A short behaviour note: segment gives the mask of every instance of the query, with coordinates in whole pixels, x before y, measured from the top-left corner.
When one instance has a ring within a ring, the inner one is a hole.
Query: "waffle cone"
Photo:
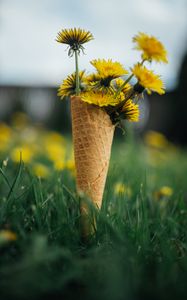
[[[86,194],[99,209],[101,207],[103,194],[108,170],[114,131],[114,126],[111,121],[109,116],[103,109],[93,105],[88,104],[82,101],[80,97],[74,95],[71,99],[72,130],[73,136],[74,151],[77,183],[77,190]]]

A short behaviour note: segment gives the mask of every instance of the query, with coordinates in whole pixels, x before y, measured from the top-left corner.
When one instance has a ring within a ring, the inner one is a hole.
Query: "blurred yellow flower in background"
[[[155,167],[160,165],[165,164],[171,160],[176,159],[179,152],[177,147],[168,140],[166,136],[159,132],[154,131],[150,130],[144,135],[144,141],[147,147],[147,151],[146,155],[147,161],[151,166]]]
[[[76,176],[76,172],[75,165],[74,157],[69,159],[68,159],[65,164],[65,169],[68,170],[71,175],[71,176],[75,177]]]
[[[10,154],[11,158],[14,162],[18,163],[22,160],[25,164],[26,163],[32,162],[31,161],[33,157],[33,153],[34,154],[31,147],[27,145],[21,145],[23,146],[18,146],[12,149],[11,153]]]
[[[44,141],[46,144],[55,143],[60,143],[64,145],[65,143],[65,138],[60,134],[56,132],[52,132],[48,131],[50,132],[44,132]]]
[[[37,125],[33,125],[25,114],[21,113],[15,113],[11,122],[12,126],[10,127],[4,123],[0,123],[0,151],[2,162],[2,167],[7,167],[9,157],[13,162],[18,163],[22,160],[25,164],[29,164],[32,171],[35,175],[41,178],[47,178],[50,174],[50,172],[54,172],[54,170],[61,171],[68,170],[71,175],[75,176],[75,165],[73,157],[72,144],[68,142],[63,135],[57,132],[53,131],[49,131]]]
[[[6,229],[2,229],[4,230],[0,230],[0,245],[5,243],[8,242],[17,240],[17,236],[16,233],[13,232],[13,231]]]
[[[64,170],[66,165],[65,166],[65,161],[63,159],[59,159],[58,161],[58,159],[54,161],[54,169],[58,171]]]
[[[75,163],[74,159],[70,159],[68,160],[67,160],[66,164],[66,168],[71,171],[74,171],[75,169]]]
[[[48,167],[43,164],[39,163],[35,163],[32,168],[33,169],[33,173],[38,177],[41,178],[45,178],[49,177],[50,173],[50,171]]]
[[[117,182],[114,186],[114,193],[117,195],[121,194],[122,195],[127,195],[129,198],[132,194],[132,191],[130,187],[121,182]]]
[[[173,189],[171,187],[167,186],[162,186],[161,188],[154,192],[154,197],[159,200],[160,199],[166,197],[171,197],[173,194]]]
[[[149,146],[159,148],[164,148],[169,146],[169,141],[167,139],[162,133],[154,131],[149,131],[145,134],[144,139],[145,143]]]
[[[53,162],[60,161],[64,161],[65,159],[66,151],[65,144],[66,146],[65,139],[60,134],[53,132],[45,135],[43,141],[43,150],[48,159],[49,159]]]
[[[167,56],[167,52],[165,48],[161,42],[156,38],[153,36],[151,36],[141,32],[138,33],[140,34],[135,35],[133,39],[133,42],[136,44],[135,49],[140,50],[142,53],[142,59],[151,61],[154,60],[157,62],[161,62],[168,63]]]
[[[65,159],[65,150],[64,146],[63,146],[60,144],[57,143],[51,144],[52,143],[45,145],[45,149],[47,157],[52,161],[54,162],[55,161]]]
[[[11,142],[12,134],[12,129],[4,123],[0,123],[0,151],[5,151],[7,149]]]

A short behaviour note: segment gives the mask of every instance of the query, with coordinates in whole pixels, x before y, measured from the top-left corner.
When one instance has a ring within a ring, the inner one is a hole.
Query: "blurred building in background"
[[[68,103],[62,103],[57,96],[57,88],[53,87],[17,86],[9,86],[5,85],[0,87],[0,119],[9,123],[14,112],[23,112],[29,116],[33,123],[38,123],[44,126],[49,128],[67,133],[70,129],[70,116]]]

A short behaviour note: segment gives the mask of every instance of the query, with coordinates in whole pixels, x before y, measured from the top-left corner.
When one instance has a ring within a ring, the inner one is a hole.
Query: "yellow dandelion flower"
[[[117,89],[122,87],[123,86],[122,90],[120,91],[123,92],[125,94],[131,90],[132,88],[132,86],[128,83],[127,82],[124,87],[123,84],[126,82],[121,78],[117,78],[114,83],[115,84]]]
[[[95,68],[97,72],[96,74],[93,74],[89,77],[88,78],[91,88],[97,90],[97,91],[110,92],[112,91],[111,82],[113,80],[128,73],[128,71],[124,69],[122,65],[118,62],[114,62],[110,59],[107,60],[103,59],[97,59],[99,60],[94,60],[90,62]]]
[[[49,168],[44,165],[40,163],[36,163],[33,167],[33,172],[37,177],[41,178],[45,178],[49,177],[50,173]]]
[[[157,92],[160,95],[165,93],[164,89],[164,85],[159,75],[154,74],[153,71],[147,69],[146,67],[139,64],[136,64],[132,69],[132,73],[134,74],[138,81],[138,84],[134,86],[135,91],[139,92],[141,91],[142,93],[142,87],[148,91],[148,93],[151,93],[151,91]]]
[[[94,73],[91,74],[87,76],[86,75],[85,81],[88,85],[89,84],[99,81],[101,79],[99,75],[100,74]]]
[[[85,82],[87,86],[87,89],[91,90],[107,92],[108,91],[108,87],[110,86],[110,81],[108,85],[108,86],[104,86],[102,83],[102,79],[98,73],[93,73],[91,74],[87,76],[86,75]]]
[[[110,83],[110,81],[123,75],[128,74],[128,71],[125,69],[124,68],[121,63],[117,62],[114,62],[110,59],[107,60],[103,59],[92,60],[90,63],[94,66],[98,73],[100,78],[104,80],[106,80],[106,86],[107,84],[107,79]]]
[[[123,100],[129,98],[130,95],[133,89],[131,85],[132,84],[126,83],[124,86],[125,81],[121,78],[117,78],[116,80],[112,82],[114,89],[114,93],[115,95],[117,91],[120,90],[120,92],[118,94],[119,97],[121,94],[121,97]]]
[[[145,143],[149,146],[157,148],[164,148],[169,147],[169,141],[167,139],[162,133],[154,131],[149,131],[145,134],[144,139]]]
[[[13,241],[17,240],[17,235],[13,232],[9,230],[5,229],[4,230],[0,230],[0,244],[6,242]]]
[[[75,169],[75,163],[74,159],[69,159],[66,163],[66,168],[71,171],[74,171]]]
[[[0,151],[5,151],[9,145],[12,139],[12,131],[10,127],[9,127],[4,123],[0,123]]]
[[[67,160],[66,164],[66,168],[69,172],[70,170],[70,174],[73,176],[76,176],[75,162],[74,159],[70,159],[68,160]]]
[[[91,40],[93,40],[93,36],[90,31],[86,31],[83,29],[77,28],[74,28],[70,29],[64,29],[59,32],[58,33],[56,40],[57,42],[69,45],[69,53],[67,53],[71,56],[76,50],[80,52],[80,50],[84,50],[84,48],[82,45],[90,41]]]
[[[156,38],[153,36],[148,35],[144,33],[140,32],[140,33],[136,35],[133,39],[133,42],[136,43],[135,49],[140,50],[142,53],[142,59],[151,61],[154,60],[158,62],[161,62],[168,63],[167,56],[167,52],[165,48],[161,42]]]
[[[65,145],[65,141],[66,142],[64,137],[60,134],[56,132],[52,132],[54,131],[51,132],[47,132],[47,134],[45,134],[44,139],[44,143],[45,145],[57,143],[63,145]]]
[[[62,100],[65,96],[70,96],[75,94],[76,92],[76,73],[72,73],[74,74],[69,75],[63,82],[60,86],[58,90],[58,91],[57,95],[61,97]],[[80,92],[84,90],[84,85],[85,77],[84,75],[85,71],[81,71],[80,73],[79,71],[79,86]]]
[[[129,198],[132,194],[132,192],[131,188],[124,184],[124,183],[119,182],[115,184],[114,187],[114,193],[117,195],[127,195]]]
[[[120,114],[120,115],[122,118],[132,122],[138,122],[139,120],[139,106],[137,104],[133,103],[134,102],[130,99],[128,99],[124,104],[122,108],[122,110]]]
[[[64,170],[66,165],[65,164],[64,160],[62,158],[61,160],[59,159],[55,161],[54,162],[54,169],[58,171],[60,171]]]
[[[56,161],[64,159],[65,155],[65,147],[61,144],[55,143],[51,144],[52,143],[45,145],[45,151],[47,156],[51,161],[56,162]]]
[[[50,132],[44,136],[43,145],[43,151],[48,159],[55,163],[62,160],[64,161],[66,153],[66,142],[63,136],[55,132]]]
[[[106,94],[101,92],[97,92],[92,91],[88,92],[85,92],[81,97],[82,101],[102,107],[107,106],[114,106],[120,103],[118,102],[121,101],[121,98],[115,98],[114,96],[110,94]]]
[[[20,161],[20,158],[24,163],[28,163],[31,162],[32,159],[34,154],[33,151],[33,149],[27,145],[24,145],[19,147],[19,146],[14,148],[11,153],[10,155],[12,160],[17,163],[21,162]]]
[[[171,187],[167,186],[162,186],[160,189],[154,192],[154,195],[156,199],[160,199],[166,197],[171,197],[173,194],[173,189]]]

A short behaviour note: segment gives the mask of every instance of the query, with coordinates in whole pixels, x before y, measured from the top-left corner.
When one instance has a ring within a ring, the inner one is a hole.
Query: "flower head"
[[[132,73],[135,75],[138,80],[138,84],[141,88],[142,87],[148,91],[148,93],[151,93],[151,91],[157,92],[159,94],[163,94],[165,93],[164,89],[164,85],[159,75],[154,74],[153,71],[147,69],[146,67],[139,64],[136,64],[132,69]],[[135,88],[138,88],[136,85]]]
[[[118,104],[121,100],[120,98],[116,98],[111,94],[107,94],[100,92],[89,91],[89,92],[84,93],[81,97],[81,99],[85,102],[90,103],[88,104],[93,104],[101,107],[108,106],[114,106]]]
[[[124,86],[125,81],[121,78],[117,78],[114,82],[114,84],[113,85],[115,90],[121,89],[121,93],[123,94],[125,98],[128,97],[129,94],[132,90],[132,86],[128,83],[127,82]],[[122,90],[121,88],[122,86]]]
[[[162,43],[157,39],[153,36],[148,35],[144,33],[140,32],[140,33],[135,36],[134,35],[133,42],[136,43],[135,49],[140,50],[142,53],[142,59],[151,61],[154,60],[158,62],[162,62],[166,63],[168,62],[167,57],[167,52]]]
[[[58,90],[58,94],[57,95],[61,97],[62,100],[65,96],[67,96],[74,95],[76,92],[76,73],[72,73],[74,74],[69,75],[63,82],[60,86]],[[79,74],[79,85],[80,91],[83,91],[84,89],[84,84],[85,77],[84,75],[85,71],[80,71]]]
[[[12,129],[9,127],[4,123],[0,123],[0,152],[6,150],[8,147],[12,139]]]
[[[6,229],[2,229],[4,230],[0,230],[0,244],[2,244],[12,241],[16,241],[17,239],[17,237],[16,233],[13,232],[13,231]]]
[[[170,145],[168,140],[167,139],[162,133],[154,131],[148,131],[144,137],[144,140],[145,142],[148,146],[160,149],[166,148]]]
[[[118,62],[114,62],[110,59],[107,60],[103,59],[102,60],[100,59],[96,60],[96,59],[90,62],[95,68],[97,70],[99,77],[106,80],[107,79],[110,81],[114,79],[124,75],[128,73],[128,71],[127,70],[123,68],[122,64]]]
[[[154,194],[155,198],[158,199],[170,197],[173,195],[173,189],[171,187],[167,186],[162,186],[159,190],[155,191]]]
[[[138,122],[139,120],[139,106],[137,104],[133,103],[134,102],[130,99],[126,101],[123,106],[122,109],[121,113],[120,113],[122,118],[132,122]]]
[[[41,178],[45,178],[49,177],[50,173],[49,169],[45,165],[40,163],[36,163],[33,167],[33,172],[37,177]]]
[[[93,35],[89,32],[91,31],[86,31],[82,29],[78,28],[74,28],[72,29],[64,29],[59,32],[58,33],[56,40],[57,42],[69,45],[69,50],[68,55],[72,56],[74,52],[75,51],[77,50],[79,52],[84,50],[84,48],[82,45],[88,42],[93,39]]]
[[[21,145],[23,146],[18,146],[14,148],[13,149],[11,153],[11,157],[14,162],[19,163],[21,159],[24,163],[30,163],[33,157],[34,153],[33,149],[29,146],[31,145]]]
[[[97,73],[92,73],[88,75],[85,80],[88,85],[94,84],[101,80],[101,78],[99,74]]]
[[[63,159],[59,160],[56,160],[54,163],[54,169],[58,171],[61,171],[65,169],[65,163]]]
[[[98,60],[94,60],[90,62],[95,68],[97,72],[97,73],[89,75],[87,80],[91,88],[97,90],[95,91],[100,91],[107,92],[112,90],[111,83],[112,80],[117,78],[128,73],[119,62],[114,62],[110,59],[108,60],[101,59],[103,60],[99,59]]]
[[[132,193],[132,191],[130,187],[125,184],[121,182],[117,182],[114,186],[114,193],[117,195],[125,195],[129,197],[131,197]]]

